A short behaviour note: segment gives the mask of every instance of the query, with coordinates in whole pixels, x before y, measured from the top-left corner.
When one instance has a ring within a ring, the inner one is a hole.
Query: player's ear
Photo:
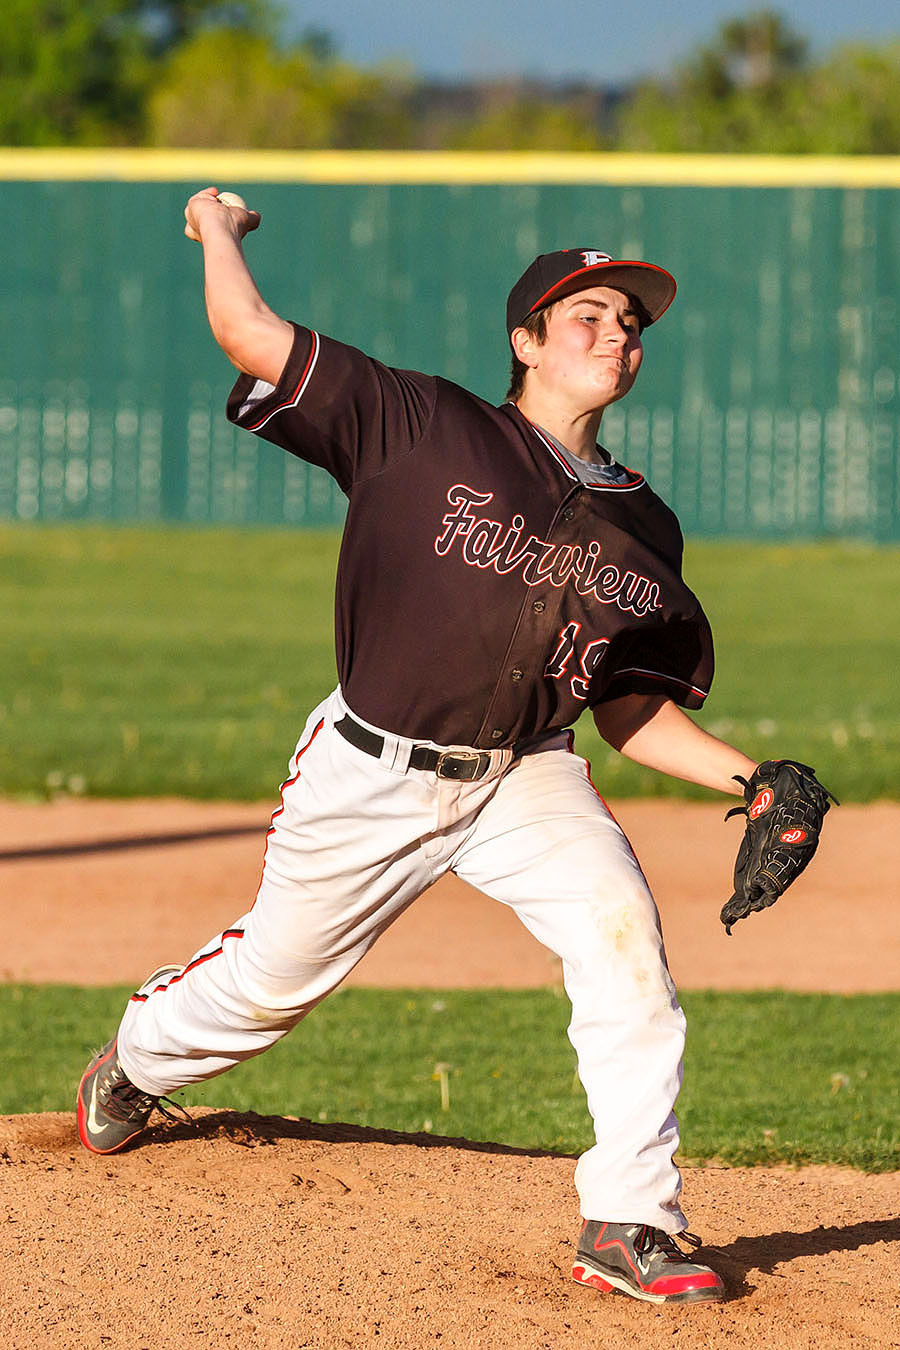
[[[537,363],[537,351],[541,344],[536,335],[523,327],[517,327],[509,337],[514,355],[526,367],[533,368]]]

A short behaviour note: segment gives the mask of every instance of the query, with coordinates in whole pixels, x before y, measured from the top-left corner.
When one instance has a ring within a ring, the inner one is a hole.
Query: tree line
[[[762,10],[728,20],[672,73],[614,89],[600,84],[509,79],[451,83],[426,80],[400,63],[361,67],[342,58],[328,33],[313,29],[286,40],[276,0],[6,0],[6,20],[0,31],[0,143],[15,146],[143,146],[295,149],[330,148],[900,154],[900,37],[882,45],[844,44],[815,59],[808,41],[778,11]]]

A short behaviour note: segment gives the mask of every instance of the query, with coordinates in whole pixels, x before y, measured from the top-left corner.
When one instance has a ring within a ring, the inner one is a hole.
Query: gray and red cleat
[[[573,1267],[573,1277],[577,1282],[605,1291],[616,1289],[637,1299],[657,1303],[694,1303],[721,1300],[724,1296],[724,1286],[720,1277],[710,1268],[698,1263],[680,1249],[672,1237],[661,1230],[648,1225],[585,1221],[580,1237],[577,1254]],[[693,1248],[700,1245],[698,1238],[683,1232],[680,1237]]]
[[[117,1042],[113,1039],[91,1060],[80,1083],[77,1101],[77,1119],[79,1136],[83,1145],[92,1152],[106,1154],[118,1151],[144,1129],[159,1099],[143,1092],[130,1082],[118,1061]]]
[[[159,1108],[166,1117],[171,1114],[159,1106],[160,1098],[143,1092],[129,1080],[118,1059],[117,1042],[114,1038],[92,1058],[81,1080],[77,1098],[77,1128],[82,1145],[94,1153],[107,1154],[119,1151],[145,1128],[154,1109]],[[138,995],[147,993],[167,976],[181,973],[182,966],[159,967],[138,990]]]

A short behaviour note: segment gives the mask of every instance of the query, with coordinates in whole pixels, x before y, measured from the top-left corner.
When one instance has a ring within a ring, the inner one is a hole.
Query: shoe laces
[[[104,1108],[112,1117],[131,1123],[147,1119],[155,1107],[166,1119],[179,1123],[186,1123],[196,1127],[192,1117],[180,1103],[166,1096],[157,1097],[141,1090],[128,1079],[121,1067],[117,1066],[114,1080],[110,1084],[105,1095]]]
[[[654,1247],[658,1247],[667,1259],[683,1261],[686,1254],[676,1242],[673,1236],[660,1229],[643,1224],[634,1242],[635,1252],[641,1257]],[[678,1239],[693,1251],[701,1246],[701,1239],[684,1229],[677,1235]]]
[[[195,1130],[200,1129],[191,1115],[182,1104],[164,1095],[159,1099],[154,1099],[156,1108],[167,1120],[188,1125]],[[168,1111],[167,1106],[175,1109]]]
[[[114,1118],[127,1122],[133,1122],[149,1115],[157,1103],[157,1098],[146,1093],[138,1088],[127,1078],[122,1070],[117,1066],[115,1073],[100,1096],[105,1111]]]

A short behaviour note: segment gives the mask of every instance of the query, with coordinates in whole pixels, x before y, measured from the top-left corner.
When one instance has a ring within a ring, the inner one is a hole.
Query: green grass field
[[[273,799],[307,712],[334,684],[331,599],[338,544],[333,532],[28,525],[0,525],[0,596],[4,638],[0,651],[0,794],[40,795],[61,791],[117,796],[175,794],[214,798]],[[685,576],[704,602],[717,639],[718,672],[712,695],[699,721],[756,757],[789,756],[810,762],[843,801],[900,795],[900,728],[896,692],[900,650],[899,551],[853,544],[760,545],[693,541],[687,546]],[[593,760],[597,784],[608,796],[707,794],[628,763],[602,744],[588,718],[577,729],[578,749]]]
[[[453,992],[347,989],[337,993],[272,1050],[210,1083],[177,1094],[187,1104],[201,1104],[481,1140],[574,1153],[591,1143],[584,1092],[574,1076],[574,1055],[565,1034],[570,1005],[555,990]],[[842,1163],[873,1172],[900,1168],[900,995],[853,996],[697,992],[682,996],[690,1026],[681,1102],[682,1159],[742,1165],[777,1161]],[[75,1088],[91,1050],[112,1033],[130,990],[0,985],[0,1039],[6,1046],[0,1113],[73,1109]],[[449,1110],[442,1110],[439,1064],[448,1065]]]

